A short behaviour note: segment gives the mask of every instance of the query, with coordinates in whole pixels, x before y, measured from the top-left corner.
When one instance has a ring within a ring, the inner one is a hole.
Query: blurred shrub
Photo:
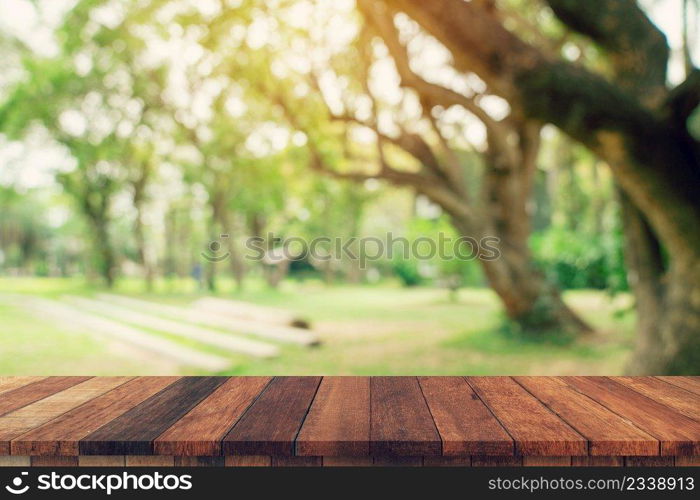
[[[576,289],[589,288],[617,291],[628,290],[622,252],[622,236],[617,230],[602,234],[587,234],[558,227],[551,227],[532,236],[531,244],[536,263],[553,283],[564,289]]]

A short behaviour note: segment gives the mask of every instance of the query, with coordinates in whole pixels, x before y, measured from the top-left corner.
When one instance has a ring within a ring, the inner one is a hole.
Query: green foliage
[[[589,288],[615,291],[626,290],[626,274],[622,257],[622,247],[621,234],[581,234],[558,227],[553,227],[534,235],[531,240],[536,262],[550,280],[563,289],[578,289]]]

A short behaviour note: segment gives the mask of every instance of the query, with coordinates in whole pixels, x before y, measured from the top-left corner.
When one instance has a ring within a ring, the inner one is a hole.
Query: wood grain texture
[[[567,456],[588,455],[587,440],[551,411],[542,403],[509,377],[466,377],[469,383],[481,399],[487,405],[515,442],[516,454],[536,456]]]
[[[138,377],[62,415],[57,418],[14,439],[11,444],[12,454],[25,455],[38,455],[75,456],[79,454],[79,441],[99,428],[133,408],[181,378],[179,377]]]
[[[700,395],[700,377],[692,377],[688,376],[684,377],[678,376],[659,376],[655,378],[676,386],[680,387],[689,391],[696,394]]]
[[[15,377],[0,377],[0,395],[13,390],[38,381],[45,379],[47,377],[31,376],[19,376]]]
[[[34,456],[30,458],[32,467],[77,467],[79,463],[78,457],[62,457],[40,456]]]
[[[170,456],[158,456],[154,455],[150,456],[146,455],[132,455],[125,457],[125,463],[126,467],[170,467],[174,466],[174,457]]]
[[[124,467],[126,463],[125,457],[116,455],[112,456],[78,456],[78,467]]]
[[[384,467],[419,467],[423,466],[424,457],[420,456],[373,456],[373,466]]]
[[[596,456],[627,455],[658,455],[660,450],[659,441],[610,410],[570,387],[562,380],[551,377],[513,377],[517,382],[589,441],[589,454]]]
[[[321,381],[321,377],[275,377],[260,396],[226,436],[222,443],[224,454],[288,456],[293,455],[295,440],[313,400]]]
[[[174,456],[174,465],[177,467],[223,467],[225,463],[224,456]]]
[[[370,421],[370,379],[366,377],[324,377],[296,441],[296,454],[300,456],[339,456],[344,457],[369,455]]]
[[[11,450],[11,440],[65,413],[70,410],[83,404],[129,381],[132,377],[98,377],[92,378],[6,414],[0,418],[0,448],[8,454]]]
[[[330,457],[323,456],[323,467],[365,467],[373,465],[373,461],[371,456],[354,456],[346,457],[328,456]]]
[[[225,467],[271,467],[271,456],[255,455],[241,455],[239,456],[225,456]]]
[[[679,413],[672,409],[606,377],[561,377],[565,382],[631,422],[635,425],[660,441],[661,445],[660,454],[665,456],[672,455],[695,455],[700,454],[700,424],[686,416]]]
[[[322,457],[316,457],[306,456],[302,457],[298,456],[272,456],[271,463],[271,467],[318,467],[322,466]]]
[[[219,386],[226,381],[226,377],[187,377],[176,381],[165,389],[80,440],[79,449],[81,455],[147,455],[152,453],[152,443],[155,439]]]
[[[162,434],[154,442],[154,453],[165,455],[197,456],[220,455],[222,439],[261,393],[270,381],[272,377],[236,377],[229,379]]]
[[[8,413],[85,381],[91,377],[50,377],[20,387],[6,392],[0,399],[0,416]]]
[[[695,420],[700,422],[700,395],[688,391],[684,389],[653,377],[610,377],[611,379],[671,408]]]
[[[472,467],[509,467],[522,466],[522,462],[523,458],[519,456],[472,456]]]
[[[553,457],[531,456],[524,456],[522,464],[523,466],[532,467],[566,467],[571,466],[572,462],[572,457]]]
[[[371,377],[371,414],[370,451],[373,456],[441,456],[441,440],[416,377]]]
[[[642,457],[630,456],[625,458],[625,466],[630,467],[669,467],[674,466],[674,457]]]
[[[680,456],[675,458],[675,466],[693,466],[695,467],[700,466],[700,456]]]
[[[494,455],[514,455],[514,442],[499,422],[462,377],[419,377],[418,380],[442,441],[442,455],[447,456]]]
[[[428,467],[470,467],[472,461],[470,456],[441,456],[439,457],[424,457],[423,466]]]
[[[620,467],[624,466],[624,457],[620,456],[612,456],[608,457],[600,456],[586,456],[582,457],[571,457],[572,462],[572,466],[597,467]]]

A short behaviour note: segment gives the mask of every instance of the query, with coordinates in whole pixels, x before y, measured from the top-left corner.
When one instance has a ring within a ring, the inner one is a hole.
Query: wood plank
[[[321,377],[275,377],[266,389],[222,441],[224,454],[291,456],[294,450],[294,443],[321,381]]]
[[[674,466],[674,457],[640,457],[630,456],[625,458],[625,466],[630,467],[670,467]]]
[[[442,454],[446,456],[493,455],[514,455],[514,442],[499,422],[462,377],[418,377],[419,382],[442,441]]]
[[[434,456],[441,455],[441,440],[416,377],[371,377],[371,416],[370,451],[373,456],[395,455],[400,456]]]
[[[472,456],[472,467],[509,467],[520,466],[522,465],[523,457],[517,456]]]
[[[45,424],[14,439],[11,444],[12,453],[20,455],[41,455],[74,456],[79,454],[79,441],[102,426],[125,413],[181,378],[179,377],[139,377],[124,384]]]
[[[24,386],[44,379],[47,377],[33,376],[7,376],[5,377],[0,377],[0,394],[2,394]]]
[[[625,418],[660,441],[661,445],[660,455],[689,455],[700,454],[700,424],[668,407],[606,377],[561,377],[566,383],[595,400],[617,414]]]
[[[16,410],[0,417],[0,449],[10,454],[11,448],[10,442],[15,438],[50,421],[55,418],[131,380],[134,377],[96,377],[90,379]]]
[[[31,461],[29,456],[0,456],[0,467],[27,467],[31,466]]]
[[[448,456],[432,457],[424,457],[423,466],[428,467],[471,467],[471,456]]]
[[[624,466],[624,457],[620,456],[605,457],[603,456],[585,456],[583,457],[571,457],[572,461],[572,466],[583,467],[620,467]]]
[[[356,456],[369,455],[370,422],[370,379],[366,377],[324,377],[296,441],[296,454],[302,456]]]
[[[675,461],[674,465],[678,467],[679,466],[693,466],[695,467],[700,466],[700,456],[678,456],[680,457],[675,457]]]
[[[356,456],[344,457],[330,456],[328,457],[324,456],[322,462],[324,467],[365,467],[373,465],[373,461],[371,456]]]
[[[52,457],[35,456],[30,458],[31,466],[34,467],[75,467],[79,465],[78,457]]]
[[[222,439],[261,393],[270,381],[272,377],[236,377],[229,379],[162,434],[154,442],[154,453],[162,455],[197,456],[220,455]]]
[[[112,456],[78,456],[78,466],[83,467],[124,467],[126,464],[125,457],[116,455]]]
[[[0,416],[15,410],[85,381],[92,377],[51,377],[17,388],[6,393],[0,399]]]
[[[670,384],[675,385],[693,393],[700,395],[700,377],[682,376],[657,376],[656,378],[664,381]]]
[[[524,456],[522,465],[529,467],[550,467],[554,466],[559,467],[568,467],[572,465],[572,457],[553,457],[531,456]]]
[[[490,409],[516,443],[516,454],[538,456],[567,456],[588,455],[587,440],[551,411],[510,377],[466,377],[469,383],[481,399]]]
[[[674,385],[653,377],[609,377],[613,380],[634,390],[679,412],[697,421],[700,421],[700,395],[693,393]]]
[[[318,467],[322,466],[322,457],[302,456],[272,456],[271,465],[273,467]]]
[[[225,467],[271,467],[271,456],[255,455],[241,455],[239,456],[225,456]]]
[[[570,387],[562,380],[550,377],[513,377],[516,381],[589,441],[589,454],[597,456],[638,455],[659,455],[660,445],[658,440],[600,404]]]
[[[80,441],[79,449],[81,455],[147,455],[152,453],[152,441],[155,439],[218,387],[226,381],[226,377],[187,377],[176,381],[165,389],[108,423],[88,435]]]
[[[379,467],[422,467],[424,458],[421,456],[373,456],[373,465]]]
[[[223,456],[174,456],[174,467],[223,467],[225,462]]]
[[[134,455],[125,457],[125,463],[126,467],[174,467],[174,457],[170,456],[160,456],[154,455],[150,456],[146,455]]]

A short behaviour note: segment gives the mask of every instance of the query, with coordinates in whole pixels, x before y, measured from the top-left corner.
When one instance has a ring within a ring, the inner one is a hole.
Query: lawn
[[[571,341],[552,336],[542,340],[524,339],[501,328],[502,318],[496,297],[487,289],[466,289],[452,302],[445,290],[433,288],[404,288],[390,284],[371,286],[326,286],[320,283],[289,281],[278,290],[270,290],[255,281],[244,292],[234,292],[225,282],[219,295],[287,309],[311,320],[322,341],[321,347],[309,348],[285,345],[277,358],[256,359],[241,355],[230,356],[233,368],[226,373],[243,375],[264,374],[290,375],[327,374],[447,375],[453,374],[620,374],[631,349],[633,317],[626,294],[611,297],[601,291],[575,291],[566,294],[566,300],[597,328],[598,332],[586,338]],[[29,313],[17,304],[16,298],[28,294],[49,298],[58,298],[65,294],[89,296],[97,291],[79,279],[1,278],[0,286],[0,375],[38,374],[140,374],[197,373],[119,343],[100,340],[88,334]],[[117,292],[145,299],[183,306],[202,295],[187,283],[160,283],[156,293],[146,294],[139,282],[125,280],[119,284]]]

